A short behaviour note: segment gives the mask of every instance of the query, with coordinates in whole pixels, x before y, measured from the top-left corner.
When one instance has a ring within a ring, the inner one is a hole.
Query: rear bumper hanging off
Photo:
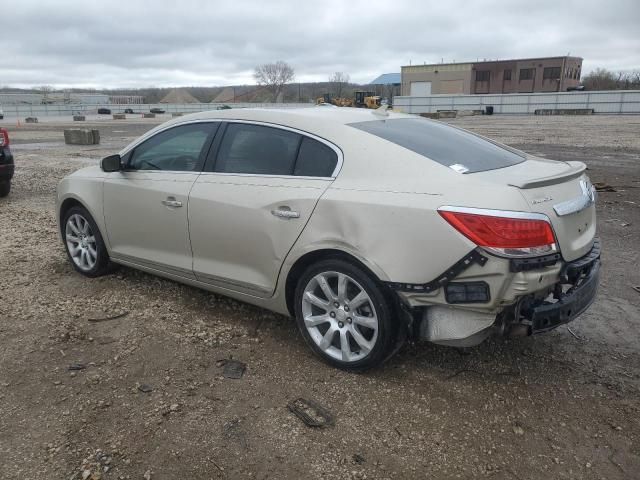
[[[531,297],[524,297],[518,308],[520,320],[516,320],[516,324],[526,322],[529,326],[529,334],[535,334],[547,332],[559,326],[570,322],[580,315],[592,304],[595,299],[599,283],[601,262],[600,257],[601,248],[599,239],[596,239],[590,252],[586,255],[572,262],[565,264],[560,275],[561,280],[556,286],[551,300],[535,300]]]

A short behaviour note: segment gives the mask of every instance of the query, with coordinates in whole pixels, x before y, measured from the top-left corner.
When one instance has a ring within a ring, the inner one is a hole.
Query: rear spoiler
[[[509,183],[510,186],[516,187],[521,189],[525,189],[541,187],[563,182],[570,179],[579,177],[585,172],[587,167],[584,163],[575,161],[564,162],[570,167],[567,171],[557,174],[548,176],[525,180],[518,182]]]

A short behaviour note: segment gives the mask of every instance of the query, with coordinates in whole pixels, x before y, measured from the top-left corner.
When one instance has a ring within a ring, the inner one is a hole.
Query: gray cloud
[[[231,2],[184,0],[179,2],[119,0],[96,2],[24,0],[12,3],[9,17],[5,18],[0,44],[2,55],[0,85],[30,86],[35,85],[118,87],[188,85],[221,85],[253,82],[252,71],[257,64],[283,59],[294,67],[299,81],[325,81],[334,70],[349,73],[354,81],[365,82],[384,72],[399,71],[401,65],[413,63],[523,57],[571,54],[583,57],[585,71],[600,67],[616,70],[640,68],[640,2],[635,0],[583,1],[518,0],[501,1],[352,1],[328,0],[322,3],[278,0],[246,0]]]

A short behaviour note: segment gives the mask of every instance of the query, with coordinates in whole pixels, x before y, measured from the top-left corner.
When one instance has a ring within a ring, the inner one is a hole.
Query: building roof
[[[406,65],[401,66],[401,68],[410,67],[418,67],[425,66],[429,67],[447,65],[461,65],[476,64],[487,63],[510,62],[522,62],[540,60],[544,60],[561,59],[565,58],[570,59],[576,59],[583,60],[583,57],[577,57],[569,55],[565,56],[536,57],[526,58],[502,59],[484,59],[481,61],[453,62],[424,64]]]
[[[369,84],[376,85],[380,85],[401,84],[401,73],[386,73],[381,75],[371,82]]]

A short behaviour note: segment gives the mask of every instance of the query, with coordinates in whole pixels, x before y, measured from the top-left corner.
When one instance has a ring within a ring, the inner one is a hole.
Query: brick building
[[[583,58],[564,56],[555,57],[503,60],[462,63],[411,65],[401,67],[401,87],[402,95],[421,96],[436,94],[481,94],[504,93],[561,92],[579,85]]]

